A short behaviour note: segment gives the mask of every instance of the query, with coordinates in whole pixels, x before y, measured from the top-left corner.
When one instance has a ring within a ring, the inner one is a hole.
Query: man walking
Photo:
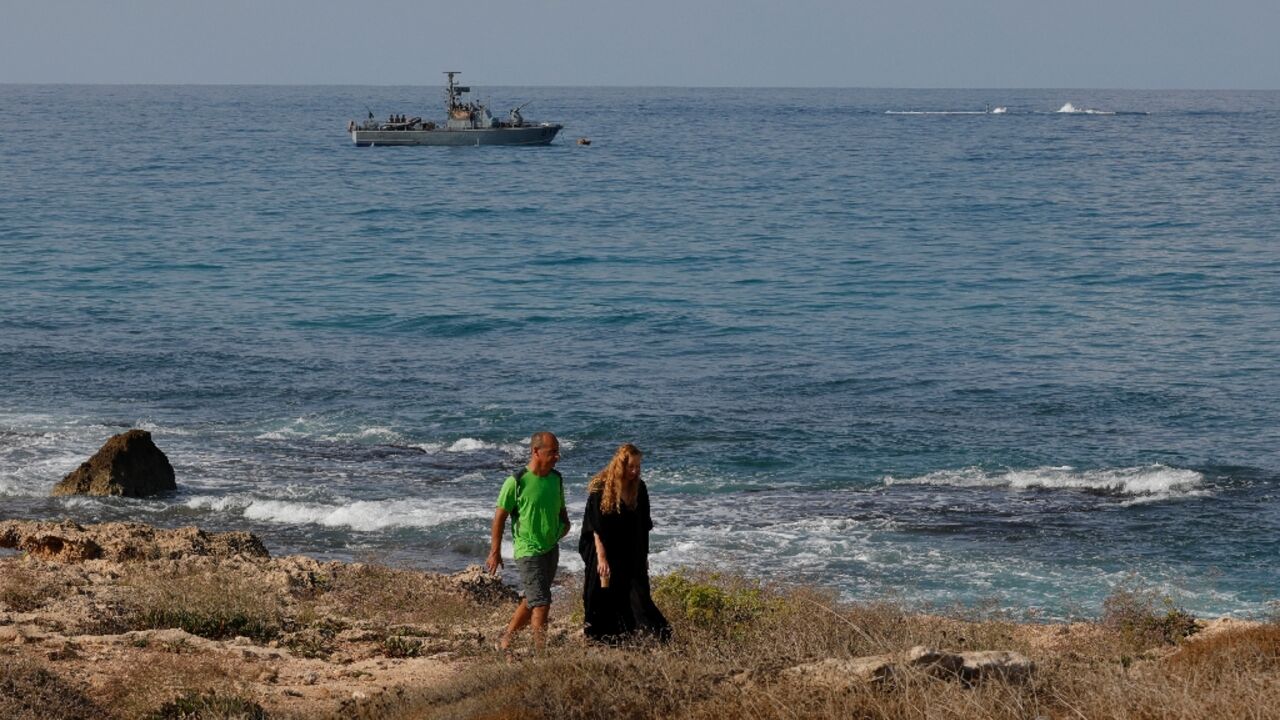
[[[512,639],[517,632],[531,623],[535,648],[542,649],[545,645],[545,632],[551,600],[550,590],[559,560],[558,541],[569,532],[570,524],[564,499],[563,480],[554,468],[559,458],[559,442],[552,433],[543,431],[531,435],[530,460],[526,467],[507,477],[500,490],[491,530],[491,549],[485,564],[488,571],[495,574],[502,567],[501,542],[507,517],[512,517],[514,557],[520,577],[522,597],[498,645],[503,652],[509,652]]]

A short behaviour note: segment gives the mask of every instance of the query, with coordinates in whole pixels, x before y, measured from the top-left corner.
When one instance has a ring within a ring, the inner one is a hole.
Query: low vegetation
[[[204,569],[165,572],[147,568],[135,570],[125,581],[132,590],[128,609],[133,629],[179,628],[194,635],[215,640],[230,639],[241,635],[262,643],[275,639],[281,632],[283,621],[281,599],[274,593],[267,592],[236,573],[220,573]]]
[[[1101,622],[1056,627],[1019,625],[1002,616],[983,618],[913,614],[893,604],[845,604],[814,588],[777,588],[739,577],[685,572],[654,579],[654,596],[675,627],[675,640],[666,646],[643,642],[621,649],[586,646],[572,638],[511,665],[494,656],[482,659],[452,682],[375,702],[345,707],[339,715],[366,718],[516,718],[570,720],[617,718],[687,718],[705,720],[748,718],[1127,718],[1280,717],[1280,624],[1250,626],[1187,643],[1182,610],[1168,609],[1156,595],[1132,586],[1118,588]],[[843,686],[816,685],[781,670],[825,658],[849,658],[900,651],[916,645],[972,650],[1018,650],[1036,659],[1039,669],[1026,683],[987,682],[972,687],[907,672],[888,685],[853,682]],[[571,588],[563,612],[580,614]]]
[[[47,720],[52,717],[67,720],[95,720],[104,716],[104,711],[86,695],[84,691],[48,668],[45,664],[28,659],[0,654],[0,717],[4,720]]]
[[[653,578],[653,596],[674,627],[674,639],[666,645],[644,640],[618,649],[582,643],[580,591],[572,579],[560,588],[548,649],[536,655],[523,635],[513,663],[490,647],[512,608],[507,599],[479,600],[450,580],[375,564],[282,565],[269,572],[255,563],[149,562],[57,571],[14,558],[0,566],[0,603],[36,633],[41,613],[64,613],[44,627],[70,636],[86,627],[115,627],[111,632],[178,628],[192,634],[136,632],[114,646],[118,665],[92,683],[81,674],[101,662],[77,640],[0,643],[0,720],[55,718],[517,718],[566,720],[604,718],[1049,718],[1280,718],[1280,614],[1263,623],[1220,624],[1209,631],[1174,601],[1134,581],[1116,587],[1096,621],[1054,625],[1018,622],[992,606],[926,613],[895,602],[847,603],[821,588],[780,586],[725,573],[684,571]],[[900,653],[919,645],[955,651],[1012,649],[1034,659],[1037,668],[1025,682],[994,679],[969,685],[904,669],[882,684],[814,674],[808,663]],[[81,598],[89,612],[62,612]],[[377,673],[400,667],[391,683]]]
[[[65,588],[46,579],[44,575],[27,566],[24,562],[8,563],[4,572],[0,574],[0,607],[15,612],[24,613],[36,610],[57,599],[65,592]]]
[[[259,704],[251,700],[235,695],[222,695],[215,693],[203,693],[188,692],[175,699],[165,703],[155,711],[146,715],[145,720],[211,720],[215,719],[256,720],[266,720],[268,716]]]
[[[1137,579],[1129,579],[1114,588],[1112,592],[1104,601],[1101,624],[1116,633],[1134,648],[1141,649],[1160,644],[1174,644],[1198,631],[1195,617],[1177,605],[1173,599],[1143,585]]]

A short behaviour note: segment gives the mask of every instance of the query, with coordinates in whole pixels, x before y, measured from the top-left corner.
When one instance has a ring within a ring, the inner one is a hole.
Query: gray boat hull
[[[562,128],[558,123],[523,127],[477,129],[387,130],[376,130],[352,129],[351,134],[354,144],[359,146],[423,145],[430,146],[526,145],[545,145],[550,143]]]

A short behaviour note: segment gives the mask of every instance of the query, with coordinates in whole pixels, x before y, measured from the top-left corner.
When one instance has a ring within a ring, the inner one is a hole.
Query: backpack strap
[[[509,514],[511,518],[511,528],[512,540],[514,544],[517,528],[517,524],[519,517],[519,498],[524,474],[527,470],[527,467],[521,467],[510,474],[515,479],[514,507]]]

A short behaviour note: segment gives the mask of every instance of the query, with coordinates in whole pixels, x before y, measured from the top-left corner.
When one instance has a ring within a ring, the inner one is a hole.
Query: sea
[[[256,532],[272,552],[454,572],[484,560],[499,483],[526,459],[530,433],[547,429],[559,435],[569,514],[578,525],[588,480],[624,441],[640,446],[654,511],[651,570],[733,572],[771,584],[818,583],[846,599],[1062,619],[1096,616],[1116,588],[1142,588],[1201,616],[1269,617],[1280,589],[1280,92],[472,86],[500,115],[526,101],[525,117],[566,125],[550,147],[354,147],[346,123],[395,113],[440,120],[439,87],[0,85],[0,518],[136,522]],[[49,489],[117,432],[145,428],[176,468],[178,491],[154,499],[52,498]],[[581,574],[574,529],[562,552],[562,575]]]

